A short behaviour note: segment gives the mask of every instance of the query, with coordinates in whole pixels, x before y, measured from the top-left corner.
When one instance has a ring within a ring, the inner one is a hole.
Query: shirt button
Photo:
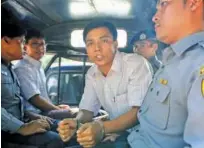
[[[139,112],[140,113],[143,111],[140,109]]]
[[[138,128],[136,131],[137,132],[139,132]]]
[[[161,66],[162,70],[165,66],[163,65]]]
[[[151,88],[150,90],[152,93],[153,89],[153,88]]]
[[[159,91],[157,91],[157,97],[159,95]]]

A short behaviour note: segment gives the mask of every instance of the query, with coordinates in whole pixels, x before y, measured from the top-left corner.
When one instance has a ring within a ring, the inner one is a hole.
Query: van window
[[[72,31],[71,36],[71,45],[74,47],[80,48],[84,48],[85,46],[85,44],[83,40],[83,31],[81,28],[80,30],[76,30]],[[118,29],[117,32],[118,32],[118,36],[117,41],[118,39],[118,44],[119,48],[123,48],[126,47],[127,41],[127,33],[126,31],[122,29]]]

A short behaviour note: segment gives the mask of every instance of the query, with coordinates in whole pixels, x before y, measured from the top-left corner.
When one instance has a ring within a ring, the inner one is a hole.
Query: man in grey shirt
[[[54,147],[63,148],[63,143],[60,139],[57,133],[48,130],[50,129],[50,125],[47,120],[41,119],[31,121],[26,123],[24,120],[24,111],[22,102],[22,98],[20,94],[20,85],[14,71],[13,72],[11,61],[21,59],[22,57],[22,48],[24,44],[24,37],[25,31],[18,26],[17,25],[5,23],[3,21],[2,25],[1,46],[1,124],[1,128],[2,142],[5,142],[7,140],[12,140],[12,142],[29,145],[41,146],[47,148],[56,148]]]

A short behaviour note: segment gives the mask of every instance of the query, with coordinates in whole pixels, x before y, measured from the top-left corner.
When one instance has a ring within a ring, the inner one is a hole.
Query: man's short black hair
[[[20,26],[16,24],[12,23],[4,22],[2,22],[1,27],[1,38],[5,37],[6,36],[10,38],[20,37],[21,36],[26,35],[26,31]]]
[[[35,29],[28,29],[27,32],[27,36],[26,34],[25,39],[27,44],[31,38],[40,38],[44,39],[44,35],[39,31]]]
[[[83,34],[83,39],[85,43],[86,41],[86,37],[89,32],[90,31],[96,28],[102,27],[106,27],[110,32],[112,34],[114,42],[116,39],[117,41],[117,30],[115,26],[110,22],[102,20],[96,20],[94,21],[93,21],[87,25],[84,29]]]

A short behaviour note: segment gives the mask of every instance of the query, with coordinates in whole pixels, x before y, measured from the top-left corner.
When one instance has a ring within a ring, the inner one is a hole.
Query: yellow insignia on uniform
[[[146,39],[147,35],[146,37],[146,34],[142,33],[139,38],[141,39],[139,40],[143,40]]]
[[[204,79],[202,79],[201,84],[201,91],[203,98],[204,96]]]
[[[200,76],[203,75],[204,75],[204,66],[200,68]]]
[[[162,79],[160,79],[159,82],[164,85],[167,85],[168,84],[168,80]]]

